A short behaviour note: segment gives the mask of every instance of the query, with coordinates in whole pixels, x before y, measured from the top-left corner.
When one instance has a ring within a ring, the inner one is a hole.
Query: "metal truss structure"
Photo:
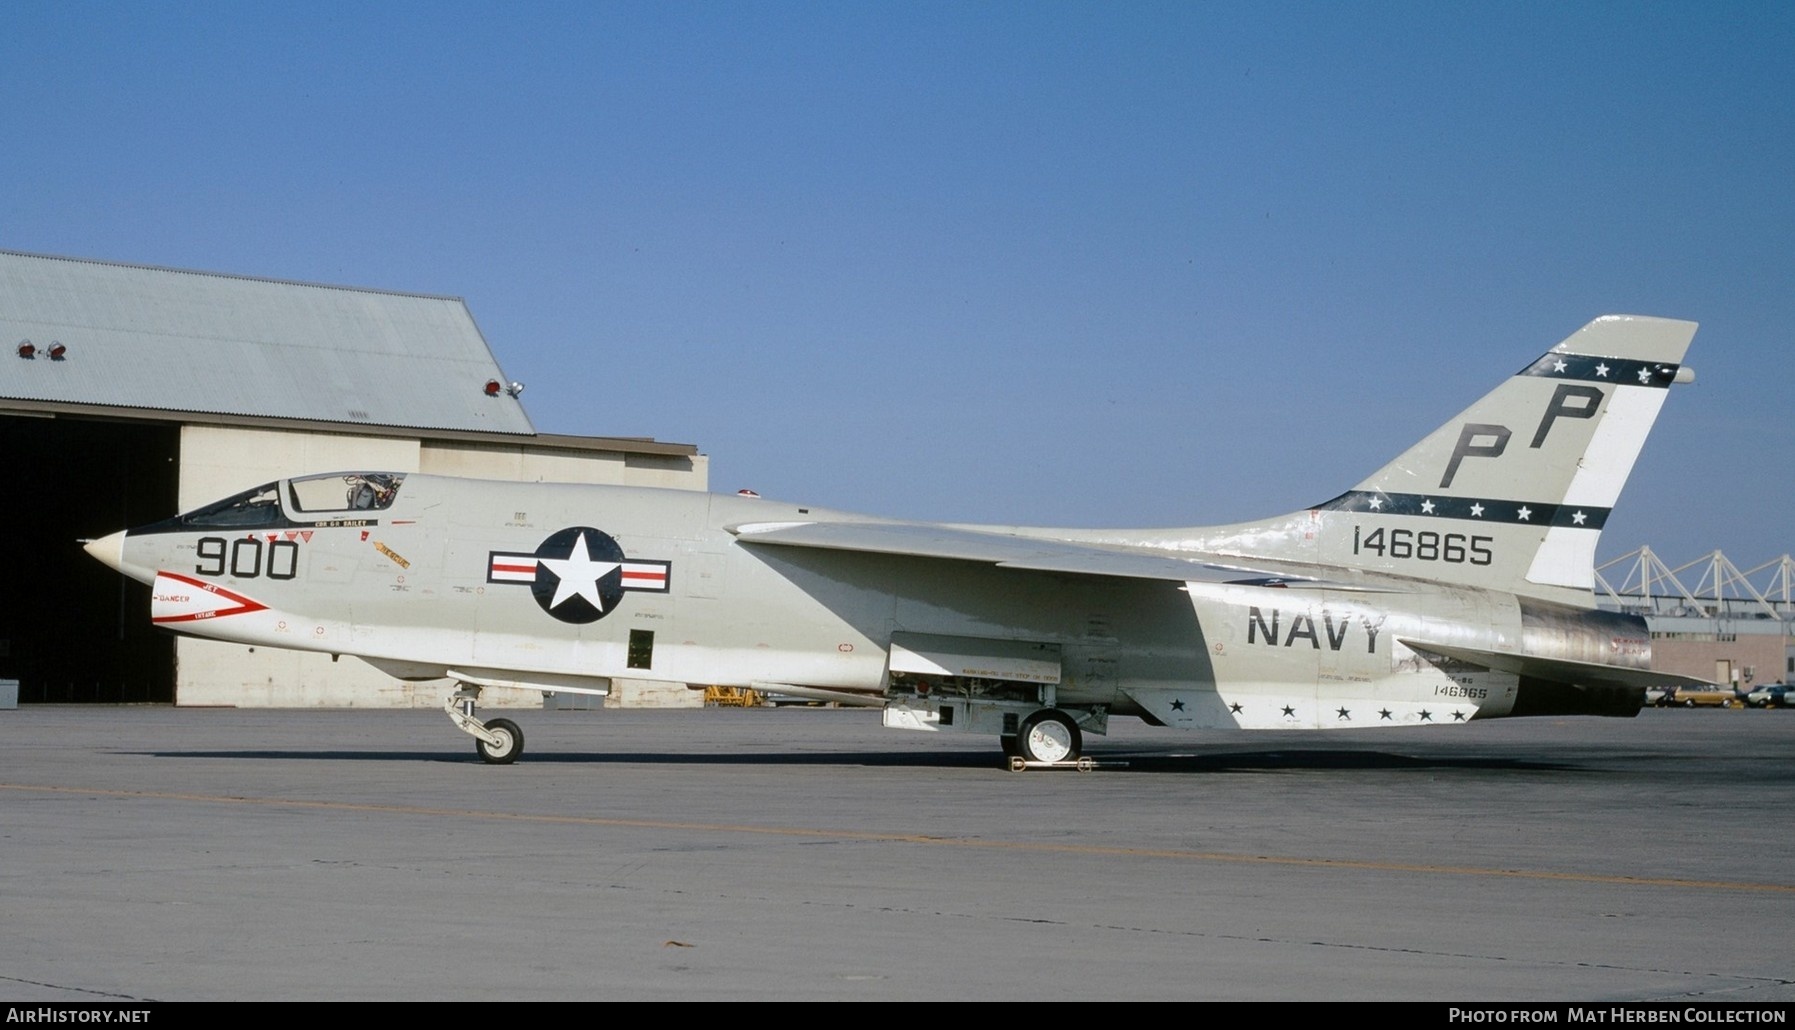
[[[1598,600],[1603,606],[1629,612],[1670,617],[1778,620],[1795,632],[1795,558],[1788,554],[1742,571],[1719,550],[1672,568],[1647,546],[1599,565],[1595,572]]]

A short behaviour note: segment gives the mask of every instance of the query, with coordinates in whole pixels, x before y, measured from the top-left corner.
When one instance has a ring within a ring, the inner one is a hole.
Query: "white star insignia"
[[[1575,525],[1583,525],[1587,517],[1583,511],[1577,511],[1571,517]]]
[[[1424,499],[1421,507],[1424,514],[1429,514],[1433,513],[1435,506],[1430,499]]]
[[[1558,373],[1562,373],[1566,371],[1568,366],[1566,362],[1561,359],[1555,362],[1553,370]]]
[[[1381,510],[1382,502],[1381,497],[1373,496],[1368,502],[1368,506],[1374,511],[1378,511]]]
[[[1532,513],[1531,509],[1523,505],[1517,512],[1517,516],[1520,520],[1525,521],[1529,520]]]
[[[1638,373],[1638,378],[1641,384],[1648,384],[1650,380],[1650,374],[1648,370],[1642,368]]]
[[[621,566],[618,562],[593,561],[590,556],[585,533],[580,533],[567,559],[538,558],[540,562],[558,577],[557,589],[549,607],[554,609],[575,595],[583,597],[602,613],[604,609],[597,582]]]
[[[1481,518],[1484,510],[1484,507],[1479,503],[1474,503],[1470,509],[1471,516]]]
[[[1604,363],[1598,365],[1595,370],[1598,376],[1602,377],[1606,377],[1611,368]]]

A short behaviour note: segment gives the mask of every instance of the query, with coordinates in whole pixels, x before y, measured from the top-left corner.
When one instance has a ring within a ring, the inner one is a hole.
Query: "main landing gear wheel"
[[[500,742],[494,744],[476,737],[476,749],[482,759],[489,764],[512,764],[523,750],[524,740],[520,727],[509,719],[500,718],[487,721],[484,727],[488,733]]]
[[[1024,720],[1015,739],[1019,756],[1028,761],[1054,764],[1077,761],[1082,745],[1081,733],[1073,719],[1064,712],[1054,709],[1046,709],[1032,714]]]

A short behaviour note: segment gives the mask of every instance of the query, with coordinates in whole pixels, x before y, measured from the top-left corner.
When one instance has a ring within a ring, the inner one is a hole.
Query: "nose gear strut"
[[[476,703],[482,692],[481,686],[463,683],[458,690],[445,701],[444,710],[459,729],[475,738],[477,751],[482,760],[490,764],[512,764],[523,751],[524,738],[519,726],[511,720],[501,718],[483,722],[475,716]]]

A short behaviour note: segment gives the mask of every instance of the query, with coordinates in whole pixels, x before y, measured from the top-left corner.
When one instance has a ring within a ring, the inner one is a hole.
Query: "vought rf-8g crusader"
[[[1682,362],[1694,323],[1633,315],[1597,318],[1350,490],[1290,515],[1219,527],[1125,530],[936,524],[876,518],[765,499],[654,488],[491,482],[371,469],[283,479],[166,520],[87,542],[92,555],[152,587],[152,622],[178,632],[248,644],[352,655],[404,680],[456,680],[448,712],[489,763],[515,761],[524,739],[513,720],[477,718],[475,699],[491,688],[605,695],[614,677],[739,687],[882,708],[888,727],[989,734],[1018,763],[1076,762],[1088,735],[1122,715],[1181,729],[1311,729],[1440,726],[1523,715],[1636,715],[1647,686],[1698,682],[1649,670],[1650,638],[1641,618],[1595,610],[1592,585],[1596,542],[1671,386],[1694,379]]]

